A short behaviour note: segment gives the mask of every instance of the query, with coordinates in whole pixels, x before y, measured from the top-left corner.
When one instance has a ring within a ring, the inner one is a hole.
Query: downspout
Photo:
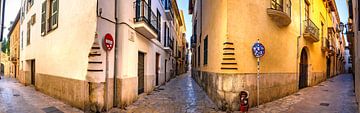
[[[1,31],[0,29],[1,35],[0,33],[1,38],[0,36],[0,41],[4,40],[3,39],[4,24],[4,22],[5,10],[5,6],[6,0],[3,0],[3,2],[1,5],[1,1],[0,4],[0,8],[2,5],[2,10],[1,21],[1,29],[0,27]]]
[[[299,35],[297,38],[297,49],[296,64],[296,74],[299,79],[300,74],[299,73],[299,63],[298,65],[299,57],[299,48],[300,44],[299,46],[299,41],[301,37],[302,33],[302,0],[299,0],[300,8],[299,6],[300,17],[299,15],[300,19],[300,23],[299,30],[300,30]]]
[[[118,38],[119,40],[118,35],[118,26],[117,28],[118,24],[117,25],[118,21],[118,0],[115,0],[115,7],[114,11],[115,19],[115,47],[114,56],[115,54],[114,60],[115,64],[114,62],[114,79],[113,77],[114,81],[113,86],[114,84],[113,89],[114,90],[113,97],[113,107],[116,107],[117,105],[117,90],[118,92],[117,87],[117,80],[118,68],[117,70],[118,65],[117,60],[118,62]]]

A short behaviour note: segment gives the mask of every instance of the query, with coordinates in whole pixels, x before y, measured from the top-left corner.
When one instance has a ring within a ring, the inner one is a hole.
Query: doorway
[[[327,60],[326,65],[327,63],[326,67],[327,65],[326,70],[326,77],[329,78],[330,78],[330,74],[331,62],[330,58],[327,58]]]
[[[138,54],[138,94],[140,94],[144,92],[144,66],[145,54],[140,52]]]
[[[156,58],[155,71],[156,75],[155,76],[156,82],[156,86],[160,85],[159,84],[159,62],[160,54],[156,53]]]
[[[307,53],[305,49],[303,49],[301,53],[300,64],[300,68],[299,83],[299,89],[301,89],[307,87],[308,71],[308,58]]]
[[[31,60],[31,84],[34,85],[35,85],[35,60]]]

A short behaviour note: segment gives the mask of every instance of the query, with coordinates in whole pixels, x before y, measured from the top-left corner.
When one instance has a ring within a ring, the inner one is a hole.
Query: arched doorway
[[[305,49],[306,48],[302,49],[300,61],[300,68],[299,83],[299,89],[301,89],[307,87],[308,73],[308,55]]]

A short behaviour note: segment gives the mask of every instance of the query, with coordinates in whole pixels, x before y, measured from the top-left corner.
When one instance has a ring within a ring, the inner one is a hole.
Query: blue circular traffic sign
[[[254,56],[258,58],[262,57],[265,53],[265,48],[261,43],[257,42],[253,45],[252,49]]]

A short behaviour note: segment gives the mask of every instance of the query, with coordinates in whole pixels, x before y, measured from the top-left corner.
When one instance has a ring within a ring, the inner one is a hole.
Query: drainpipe
[[[119,40],[118,35],[118,0],[115,0],[115,7],[114,11],[115,19],[115,48],[114,55],[115,53],[114,62],[115,62],[114,65],[114,79],[113,77],[114,81],[113,86],[114,90],[113,97],[113,107],[116,107],[117,105],[117,80],[118,68],[117,70],[118,65],[117,60],[118,62],[118,38]]]
[[[0,30],[1,28],[0,33],[1,31],[0,36],[1,36],[0,39],[0,43],[3,39],[3,35],[4,27],[4,22],[5,10],[5,6],[6,0],[3,0],[2,4],[1,5],[1,0],[0,1],[0,8],[2,6],[1,12],[2,10],[1,21],[1,26]]]
[[[298,65],[299,57],[299,48],[300,44],[299,46],[299,41],[301,37],[302,33],[302,0],[299,0],[300,8],[299,6],[300,11],[299,9],[300,15],[300,28],[299,26],[300,31],[299,36],[297,38],[297,49],[296,64],[296,73],[298,77],[300,76],[299,71],[299,63]]]

